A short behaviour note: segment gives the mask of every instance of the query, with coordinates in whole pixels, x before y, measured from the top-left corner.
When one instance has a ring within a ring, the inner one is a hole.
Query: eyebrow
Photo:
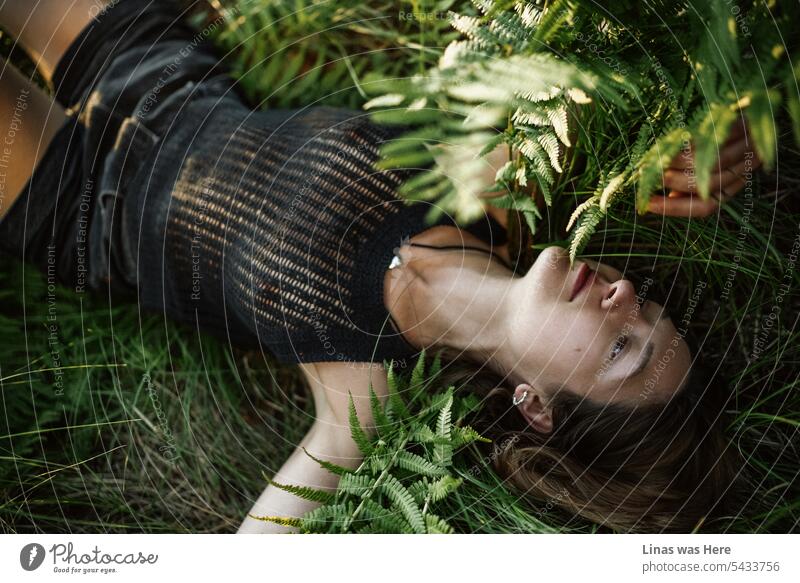
[[[629,379],[637,375],[642,372],[650,360],[654,350],[654,343],[651,341],[649,341],[642,352],[642,355],[633,371],[624,377],[621,382],[624,382]]]

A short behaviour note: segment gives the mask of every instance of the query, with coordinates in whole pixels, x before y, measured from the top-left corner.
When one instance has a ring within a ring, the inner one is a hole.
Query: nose
[[[604,309],[615,309],[625,308],[632,305],[635,300],[635,290],[633,284],[628,280],[624,279],[620,279],[608,285],[602,303]]]

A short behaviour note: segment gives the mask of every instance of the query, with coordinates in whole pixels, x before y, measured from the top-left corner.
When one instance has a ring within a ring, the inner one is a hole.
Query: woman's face
[[[557,246],[544,249],[522,281],[522,295],[526,300],[518,308],[516,323],[510,334],[514,354],[519,356],[513,371],[534,387],[565,387],[574,392],[601,401],[665,401],[681,387],[691,363],[691,356],[687,345],[659,304],[646,299],[647,289],[635,290],[631,282],[623,278],[622,273],[608,266],[588,261],[577,261],[571,266],[566,252]]]

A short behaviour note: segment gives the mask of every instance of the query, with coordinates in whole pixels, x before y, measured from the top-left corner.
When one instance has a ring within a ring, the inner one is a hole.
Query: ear
[[[518,409],[523,416],[534,429],[540,433],[549,434],[552,430],[552,417],[551,410],[547,407],[544,394],[540,391],[528,384],[522,383],[517,386],[514,391],[514,401]]]

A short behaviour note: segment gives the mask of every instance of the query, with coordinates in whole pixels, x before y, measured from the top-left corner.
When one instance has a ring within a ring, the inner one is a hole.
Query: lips
[[[582,263],[578,269],[569,300],[569,301],[573,301],[590,280],[595,272],[590,269],[587,263]]]

